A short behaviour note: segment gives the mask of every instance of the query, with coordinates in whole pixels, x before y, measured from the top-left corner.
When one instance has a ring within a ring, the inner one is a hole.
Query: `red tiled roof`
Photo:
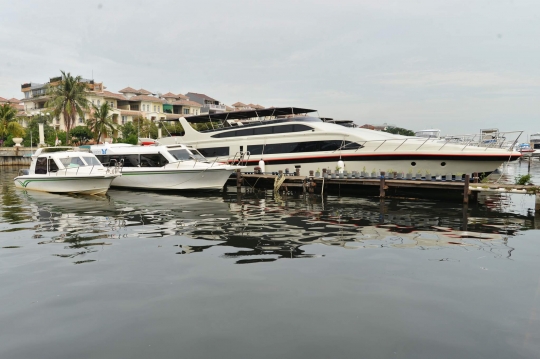
[[[156,97],[145,95],[138,95],[130,98],[129,97],[129,101],[138,101],[157,102],[162,103],[165,101]]]
[[[163,98],[178,98],[178,95],[176,95],[170,92],[167,93],[162,95]]]
[[[225,105],[226,109],[226,111],[230,111],[228,112],[233,111],[235,110],[235,108],[227,106],[228,105]]]
[[[12,98],[8,100],[9,102],[18,104],[22,101],[20,99]]]
[[[139,89],[136,93],[144,95],[150,95],[153,93],[146,90],[141,88],[142,89]]]
[[[186,96],[190,97],[190,94],[197,96],[210,101],[215,101],[213,102],[218,101],[204,94],[196,93],[195,93],[190,92],[186,94]]]
[[[112,98],[120,100],[127,100],[127,99],[124,95],[120,94],[113,93],[108,91],[103,91],[103,96],[107,98]]]
[[[196,102],[187,100],[180,100],[172,102],[172,105],[181,105],[195,107],[202,107],[202,105]]]
[[[177,98],[186,100],[190,100],[188,99],[190,98],[182,94],[178,94],[177,97]]]
[[[123,115],[128,115],[135,116],[140,115],[143,113],[140,111],[128,110],[124,110],[120,109],[120,114]]]
[[[241,102],[237,102],[231,105],[234,107],[245,107],[247,106],[243,103]]]
[[[118,92],[123,93],[138,93],[138,90],[136,90],[130,87],[127,87],[123,89],[118,91]]]
[[[178,119],[176,118],[181,117],[185,115],[177,114],[172,114],[166,113],[165,116],[168,119]]]
[[[7,102],[8,100],[2,97],[0,97],[0,102]]]

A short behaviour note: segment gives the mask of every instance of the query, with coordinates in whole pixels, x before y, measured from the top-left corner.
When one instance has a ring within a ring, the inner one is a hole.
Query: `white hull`
[[[397,160],[363,160],[357,157],[349,157],[343,152],[341,159],[345,165],[344,169],[349,172],[353,171],[378,172],[382,171],[391,172],[389,171],[408,173],[423,173],[428,172],[435,175],[455,174],[459,173],[463,174],[490,172],[498,168],[504,160],[487,158],[483,160],[454,159],[424,160],[407,159]],[[325,168],[335,172],[340,157],[333,157],[331,160],[314,162],[310,158],[290,160],[283,156],[279,158],[265,156],[263,158],[265,162],[265,173],[288,169],[291,173],[295,171],[295,165],[301,165],[301,175],[307,175],[310,170],[316,171]],[[255,167],[259,166],[259,158],[254,161],[250,161],[244,171],[253,171]],[[414,166],[410,165],[413,161],[417,164]],[[287,164],[279,163],[285,161],[290,162]],[[277,161],[277,165],[272,163]],[[444,167],[440,164],[444,162]]]
[[[106,193],[110,186],[112,181],[118,176],[114,175],[86,176],[64,176],[51,174],[49,175],[31,175],[19,176],[14,179],[15,187],[21,189],[45,192],[54,193],[74,193],[95,195],[96,194],[102,194]]]
[[[157,168],[141,168],[127,167],[122,169],[122,175],[113,181],[112,186],[115,187],[140,188],[158,190],[175,190],[198,189],[222,189],[230,175],[235,169],[230,166],[221,166],[215,169],[211,168],[205,170],[197,169],[173,169],[165,167]]]

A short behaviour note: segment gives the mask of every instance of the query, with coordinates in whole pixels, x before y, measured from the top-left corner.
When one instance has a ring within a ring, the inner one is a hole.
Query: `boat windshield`
[[[207,159],[201,154],[196,150],[192,149],[189,150],[185,149],[169,149],[168,151],[175,159],[180,161],[189,160],[203,161],[207,161]]]
[[[189,156],[191,156],[190,152],[185,149],[169,149],[168,152],[177,160],[182,161],[186,160],[190,160],[193,159]]]
[[[90,166],[100,166],[101,164],[99,160],[95,157],[88,157],[84,156],[86,157],[82,157],[85,162]]]
[[[201,153],[194,149],[190,149],[190,151],[192,154],[193,159],[197,160],[198,161],[207,161],[207,160]]]
[[[58,159],[62,164],[65,168],[74,168],[84,166],[86,166],[85,161],[84,163],[80,157],[66,157],[64,158],[58,158]]]

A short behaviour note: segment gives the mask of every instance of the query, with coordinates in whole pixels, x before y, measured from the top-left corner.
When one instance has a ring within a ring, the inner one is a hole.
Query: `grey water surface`
[[[410,199],[406,200],[292,195],[275,198],[271,194],[201,193],[192,194],[110,190],[107,196],[55,195],[14,189],[12,180],[18,168],[0,167],[2,193],[0,204],[0,358],[374,358],[540,358],[540,230],[540,216],[534,214],[534,196],[517,195],[482,195],[478,203],[465,208],[459,203]],[[513,182],[513,177],[527,172],[527,163],[510,163],[500,181]],[[540,165],[537,160],[532,167],[533,178],[540,184]]]

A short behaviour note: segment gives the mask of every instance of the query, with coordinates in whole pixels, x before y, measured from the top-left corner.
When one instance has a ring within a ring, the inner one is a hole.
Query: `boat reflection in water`
[[[504,198],[484,199],[486,206],[464,209],[458,204],[406,200],[380,202],[376,199],[327,197],[291,196],[281,199],[248,197],[239,198],[235,195],[186,197],[178,195],[111,190],[105,198],[93,198],[25,192],[19,193],[30,204],[29,215],[36,223],[34,236],[42,244],[67,243],[58,256],[72,258],[84,256],[84,260],[75,263],[84,263],[96,260],[87,255],[97,250],[105,250],[119,241],[135,240],[139,238],[156,239],[166,238],[176,254],[199,253],[214,247],[223,247],[223,258],[234,258],[237,263],[267,262],[283,258],[306,258],[332,255],[326,246],[348,249],[398,248],[428,250],[451,246],[463,250],[485,250],[496,256],[509,257],[512,250],[507,241],[516,231],[534,228],[534,217],[524,214],[502,212],[488,203],[495,201],[505,207]],[[165,248],[169,244],[161,240],[159,244]]]

